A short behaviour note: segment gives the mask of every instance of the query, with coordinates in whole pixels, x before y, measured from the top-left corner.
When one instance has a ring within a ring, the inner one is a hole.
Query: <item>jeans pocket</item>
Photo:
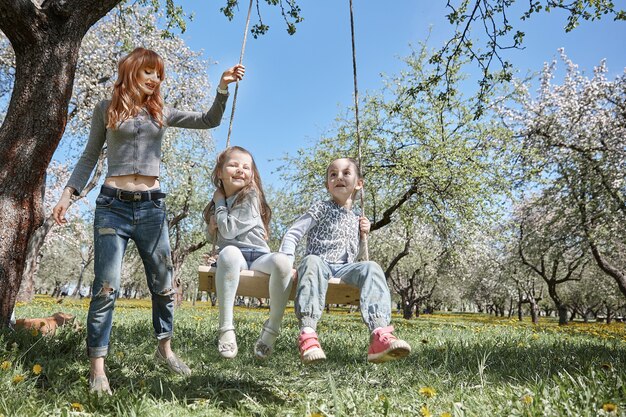
[[[106,196],[101,194],[97,196],[96,203],[96,207],[105,208],[110,207],[114,201],[114,197]]]
[[[161,199],[151,200],[151,201],[154,207],[157,208],[165,210],[165,202],[163,198],[159,198]]]

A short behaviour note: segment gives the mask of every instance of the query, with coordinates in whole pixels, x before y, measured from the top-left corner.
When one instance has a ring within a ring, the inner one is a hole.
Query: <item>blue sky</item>
[[[231,143],[247,147],[255,156],[265,182],[280,185],[280,178],[273,172],[280,162],[270,160],[310,144],[332,127],[336,117],[352,104],[353,91],[348,0],[299,0],[305,21],[299,24],[295,36],[288,35],[278,9],[261,2],[264,23],[270,25],[270,32],[256,40],[249,35],[244,60],[247,70],[246,78],[240,85]],[[438,47],[452,35],[453,28],[444,18],[448,12],[443,1],[395,0],[354,0],[359,91],[362,98],[366,91],[378,91],[382,86],[381,73],[396,74],[403,68],[400,58],[410,54],[410,46],[426,40],[430,32],[429,47]],[[524,51],[514,50],[506,55],[521,73],[540,70],[544,62],[558,57],[557,49],[563,47],[570,58],[589,74],[602,58],[607,58],[611,78],[625,70],[626,59],[620,39],[626,39],[626,22],[614,22],[608,19],[597,22],[584,22],[572,32],[565,34],[566,15],[559,11],[534,16],[525,22],[519,21],[515,12],[509,15],[513,25],[526,33]],[[203,49],[206,59],[217,64],[211,66],[209,76],[212,83],[216,84],[223,69],[239,61],[248,1],[241,0],[241,7],[233,21],[228,21],[218,10],[226,1],[183,0],[180,4],[196,16],[182,36],[193,50]],[[228,128],[228,117],[213,133],[218,149],[224,147]],[[467,72],[476,71],[471,66]]]

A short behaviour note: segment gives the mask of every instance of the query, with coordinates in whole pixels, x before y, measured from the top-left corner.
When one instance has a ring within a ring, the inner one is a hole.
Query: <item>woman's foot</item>
[[[187,376],[191,375],[191,371],[189,367],[172,351],[166,356],[161,350],[158,346],[155,355],[155,360],[169,368],[169,370],[176,374],[183,376]]]
[[[113,395],[112,394],[106,374],[102,374],[95,376],[90,376],[89,381],[89,388],[90,392],[98,395],[102,395],[104,394],[109,395]]]
[[[269,327],[269,321],[265,321],[261,334],[255,345],[254,350],[254,354],[256,358],[260,360],[264,360],[268,359],[272,352],[276,340],[280,333]]]
[[[321,361],[325,360],[326,358],[325,354],[320,345],[317,334],[313,331],[311,332],[301,332],[298,340],[301,359],[302,363],[306,364],[310,364]]]
[[[234,329],[229,329],[224,331],[220,331],[218,342],[218,351],[221,356],[226,359],[232,359],[237,356],[238,350],[235,333]]]

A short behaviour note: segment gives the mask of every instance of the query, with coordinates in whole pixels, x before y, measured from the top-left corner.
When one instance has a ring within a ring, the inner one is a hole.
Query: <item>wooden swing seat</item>
[[[253,270],[242,270],[240,274],[240,280],[236,295],[257,298],[269,298],[269,275]],[[343,283],[339,278],[331,277],[326,296],[326,304],[359,305],[360,293],[359,288]],[[216,292],[215,281],[215,277],[216,267],[201,265],[198,269],[199,280],[198,285],[198,291]],[[295,270],[294,271],[294,281],[290,296],[291,301],[295,298],[296,287]]]

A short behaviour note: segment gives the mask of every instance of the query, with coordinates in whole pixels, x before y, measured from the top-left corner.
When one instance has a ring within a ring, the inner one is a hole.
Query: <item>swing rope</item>
[[[239,86],[239,82],[237,79],[234,93],[231,113],[229,123],[229,127],[226,142],[226,148],[230,147],[230,141],[237,99]],[[242,65],[246,45],[252,7],[254,0],[250,0],[246,21],[243,40],[240,55],[239,64]],[[210,257],[216,260],[217,256],[216,244],[217,238],[217,230],[213,238],[212,247]],[[208,212],[210,202],[205,209],[203,214],[208,223],[210,215]]]
[[[226,148],[230,147],[230,140],[232,129],[235,111],[239,85],[239,81],[237,79],[233,99],[233,103],[230,117],[229,126],[226,143]],[[249,6],[242,45],[239,62],[240,66],[242,64],[246,45],[249,25],[250,21],[251,12],[253,5],[254,0],[250,0]]]
[[[358,98],[357,67],[356,59],[355,36],[353,10],[353,1],[349,0],[350,16],[351,39],[353,72],[354,92],[355,123],[357,143],[357,151],[358,153],[357,160],[361,173],[362,159],[362,147],[360,133]],[[369,260],[369,255],[367,237],[366,237],[360,241],[363,249],[365,260]],[[363,189],[361,189],[359,195],[360,193],[361,216],[364,216],[364,196]]]

